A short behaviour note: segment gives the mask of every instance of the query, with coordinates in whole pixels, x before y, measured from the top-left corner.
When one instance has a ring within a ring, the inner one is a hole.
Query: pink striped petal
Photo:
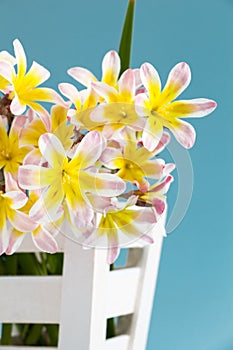
[[[26,155],[26,156],[23,161],[23,165],[38,165],[42,164],[43,160],[42,156],[39,149],[37,148],[32,150]]]
[[[209,114],[214,111],[214,110],[217,106],[217,104],[215,101],[203,98],[199,98],[197,99],[189,100],[177,101],[173,102],[170,104],[166,106],[166,113],[168,113],[169,117],[177,117],[181,118],[181,117],[185,118],[194,117],[203,117]]]
[[[150,188],[150,190],[148,194],[149,196],[151,195],[162,196],[168,192],[170,185],[173,181],[174,180],[173,176],[169,175],[163,180],[163,181],[156,184]]]
[[[105,149],[101,155],[100,159],[104,166],[108,167],[110,169],[115,169],[117,168],[116,164],[116,160],[120,158],[122,158],[122,154],[120,150],[115,148],[109,147]]]
[[[146,149],[152,152],[157,146],[159,143],[161,139],[163,132],[163,126],[161,122],[153,116],[149,117],[148,116],[147,121],[144,130],[143,129],[142,140],[143,144]]]
[[[140,73],[140,69],[138,68],[134,69],[133,69],[135,80],[135,84],[137,90],[142,84]]]
[[[154,150],[153,152],[154,154],[158,154],[162,152],[169,143],[171,138],[171,137],[168,133],[164,132],[158,144]]]
[[[141,66],[140,71],[141,79],[143,84],[146,88],[149,94],[150,100],[152,104],[157,100],[160,95],[161,89],[161,83],[159,75],[156,69],[149,63],[145,63]]]
[[[60,83],[58,87],[62,94],[66,97],[71,101],[72,101],[75,106],[77,110],[80,110],[82,104],[80,94],[79,92],[74,85],[67,83]]]
[[[11,255],[15,253],[20,246],[26,234],[17,230],[13,228],[11,231],[11,233],[8,246],[5,253],[8,255]]]
[[[18,183],[17,182],[14,178],[10,172],[4,171],[5,183],[5,188],[6,192],[13,191],[18,191],[19,189]]]
[[[27,195],[23,192],[21,191],[9,191],[11,192],[7,192],[3,194],[2,193],[2,197],[6,198],[10,200],[10,207],[13,209],[17,209],[21,208],[27,203],[28,199]]]
[[[17,210],[9,210],[7,211],[8,215],[8,219],[9,221],[16,230],[23,232],[29,232],[33,230],[37,227],[37,224],[28,216],[24,213]]]
[[[120,71],[120,58],[117,52],[113,50],[106,53],[106,54],[103,59],[102,64],[102,80],[103,82],[112,86],[113,86],[116,84]]]
[[[114,263],[118,257],[120,252],[120,248],[116,246],[115,245],[115,241],[114,243],[110,243],[108,247],[107,263],[110,265]]]
[[[66,198],[67,207],[68,209],[71,222],[74,227],[87,227],[91,222],[93,218],[94,214],[94,212],[90,204],[84,199],[84,194],[82,198],[79,197],[75,203],[68,200],[70,199]]]
[[[24,165],[19,168],[18,179],[20,187],[27,190],[36,190],[47,186],[51,184],[55,181],[57,177],[57,173],[52,169],[30,164],[31,165]]]
[[[95,163],[100,157],[103,151],[103,150],[106,146],[106,142],[102,136],[101,133],[95,130],[88,133],[82,140],[78,146],[75,153],[73,158],[70,163],[70,166],[77,167],[77,166],[82,169],[88,168],[89,167],[95,164]]]
[[[134,73],[132,69],[127,69],[121,76],[121,77],[118,83],[120,96],[121,95],[124,96],[124,100],[128,102],[129,101],[134,99],[135,93],[135,77]]]
[[[42,135],[41,135],[38,142],[39,148],[41,153],[46,160],[51,166],[55,168],[62,169],[64,162],[67,158],[66,159],[66,154],[61,142],[60,141],[56,136],[50,133],[46,133]]]
[[[66,72],[77,81],[83,85],[87,87],[91,84],[91,82],[97,81],[97,78],[88,70],[84,68],[80,67],[73,67],[75,68],[71,68]]]
[[[190,67],[184,62],[180,62],[182,63],[179,63],[175,66],[173,68],[169,74],[166,85],[165,86],[162,92],[161,97],[161,102],[162,104],[166,104],[171,101],[173,100],[183,92],[188,86],[191,80],[191,74]]]
[[[59,210],[60,206],[61,205],[64,198],[64,193],[61,183],[59,187],[59,183],[55,183],[49,187],[46,191],[42,192],[40,197],[37,202],[33,205],[29,213],[30,217],[36,222],[41,223],[45,223],[57,220],[60,216]]]
[[[117,102],[118,97],[118,93],[116,89],[114,87],[110,86],[105,83],[101,82],[98,82],[94,83],[93,81],[92,86],[94,90],[99,96],[103,98],[108,102]]]
[[[182,121],[177,119],[175,120],[175,124],[174,126],[172,125],[171,124],[170,129],[179,143],[184,147],[188,149],[192,147],[194,147],[193,146],[195,142],[196,134],[195,130],[192,125],[184,121]]]
[[[23,77],[25,75],[27,66],[27,62],[25,53],[22,45],[18,39],[15,39],[13,42],[14,50],[16,58],[17,64],[17,70],[18,70],[17,74],[19,77]]]
[[[117,196],[121,194],[125,191],[126,187],[126,185],[124,181],[115,175],[103,173],[92,173],[85,171],[87,172],[80,172],[79,177],[79,182],[82,189],[89,192],[98,194],[100,196],[112,197]]]
[[[56,253],[58,250],[58,246],[56,241],[53,236],[49,233],[40,225],[37,229],[32,232],[32,238],[35,245],[39,250],[52,254]]]

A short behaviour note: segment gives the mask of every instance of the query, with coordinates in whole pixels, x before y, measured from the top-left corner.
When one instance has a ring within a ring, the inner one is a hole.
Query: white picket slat
[[[140,267],[136,267],[134,268],[130,268],[115,270],[110,272],[108,276],[108,287],[106,313],[107,318],[115,317],[121,315],[125,315],[130,314],[134,312],[135,305],[137,293],[140,274]]]
[[[60,312],[61,292],[62,276],[12,276],[0,276],[0,322],[5,323],[60,323]]]
[[[114,338],[107,339],[105,345],[104,350],[129,350],[128,345],[129,347],[129,340],[130,336],[128,335],[119,335],[121,336],[112,337]],[[95,349],[97,350],[97,348]]]

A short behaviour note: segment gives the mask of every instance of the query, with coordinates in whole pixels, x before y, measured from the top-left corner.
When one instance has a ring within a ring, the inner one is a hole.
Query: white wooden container
[[[59,240],[60,251],[64,252],[63,276],[0,276],[0,323],[44,323],[59,324],[59,341],[58,348],[50,347],[10,346],[0,346],[0,349],[16,350],[20,349],[29,350],[35,349],[40,350],[44,349],[73,350],[145,350],[159,263],[163,236],[163,224],[161,219],[156,228],[156,239],[154,244],[141,248],[135,244],[129,248],[127,263],[125,267],[110,271],[106,261],[107,251],[99,249],[93,250],[84,250],[77,244],[61,236]],[[106,326],[107,318],[118,317],[118,335],[106,340]],[[21,247],[20,252],[29,252],[36,251],[30,239],[26,239]]]

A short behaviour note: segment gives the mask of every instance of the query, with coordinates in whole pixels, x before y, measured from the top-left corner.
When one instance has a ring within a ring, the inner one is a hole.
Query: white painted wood
[[[111,271],[108,275],[107,297],[107,301],[106,314],[107,318],[115,317],[121,315],[126,315],[134,312],[137,293],[140,274],[140,267],[135,267],[133,268],[123,269]]]
[[[62,276],[10,276],[1,276],[0,281],[0,322],[5,323],[17,322],[18,323],[59,323],[60,319],[60,312],[59,307],[61,300],[61,286]]]
[[[78,245],[67,239],[65,245],[64,275],[63,279],[61,311],[61,320],[59,340],[59,350],[71,349],[74,350],[91,350],[104,349],[106,333],[106,312],[105,308],[107,279],[109,268],[106,262],[107,255],[107,251],[98,249],[94,250],[84,250]]]
[[[132,350],[145,350],[146,346],[151,314],[156,283],[160,258],[164,231],[163,225],[163,221],[161,220],[156,228],[156,239],[154,244],[146,246],[142,250],[136,249],[136,255],[138,255],[138,260],[136,259],[134,249],[132,249],[132,260],[130,255],[129,258],[129,263],[131,263],[134,259],[141,268],[141,272],[139,286],[137,293],[136,306],[134,313],[132,317],[131,325],[129,330],[130,334],[129,349]]]
[[[120,335],[106,340],[104,349],[102,350],[128,350],[130,336],[128,335]],[[97,347],[96,350],[99,350]]]

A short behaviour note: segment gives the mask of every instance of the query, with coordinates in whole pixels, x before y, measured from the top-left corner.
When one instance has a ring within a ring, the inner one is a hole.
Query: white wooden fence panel
[[[104,350],[129,350],[128,345],[129,347],[129,335],[121,335],[119,336],[118,336],[111,338],[107,340],[106,341],[105,345]],[[97,348],[95,349],[97,350]]]
[[[107,277],[109,272],[109,267],[106,262],[107,255],[107,251],[98,249],[85,250],[80,246],[67,239],[65,245],[65,252],[63,285],[62,289],[61,320],[59,342],[59,350],[71,349],[74,350],[91,350],[104,349],[106,334],[106,313],[105,309]]]
[[[140,270],[139,266],[134,268],[123,269],[112,271],[108,275],[108,286],[106,314],[107,318],[115,317],[121,315],[126,315],[134,312],[137,293],[140,274]]]
[[[59,307],[61,300],[61,288],[62,276],[38,276],[34,277],[28,276],[0,276],[0,322],[5,323],[60,323],[60,307]]]

